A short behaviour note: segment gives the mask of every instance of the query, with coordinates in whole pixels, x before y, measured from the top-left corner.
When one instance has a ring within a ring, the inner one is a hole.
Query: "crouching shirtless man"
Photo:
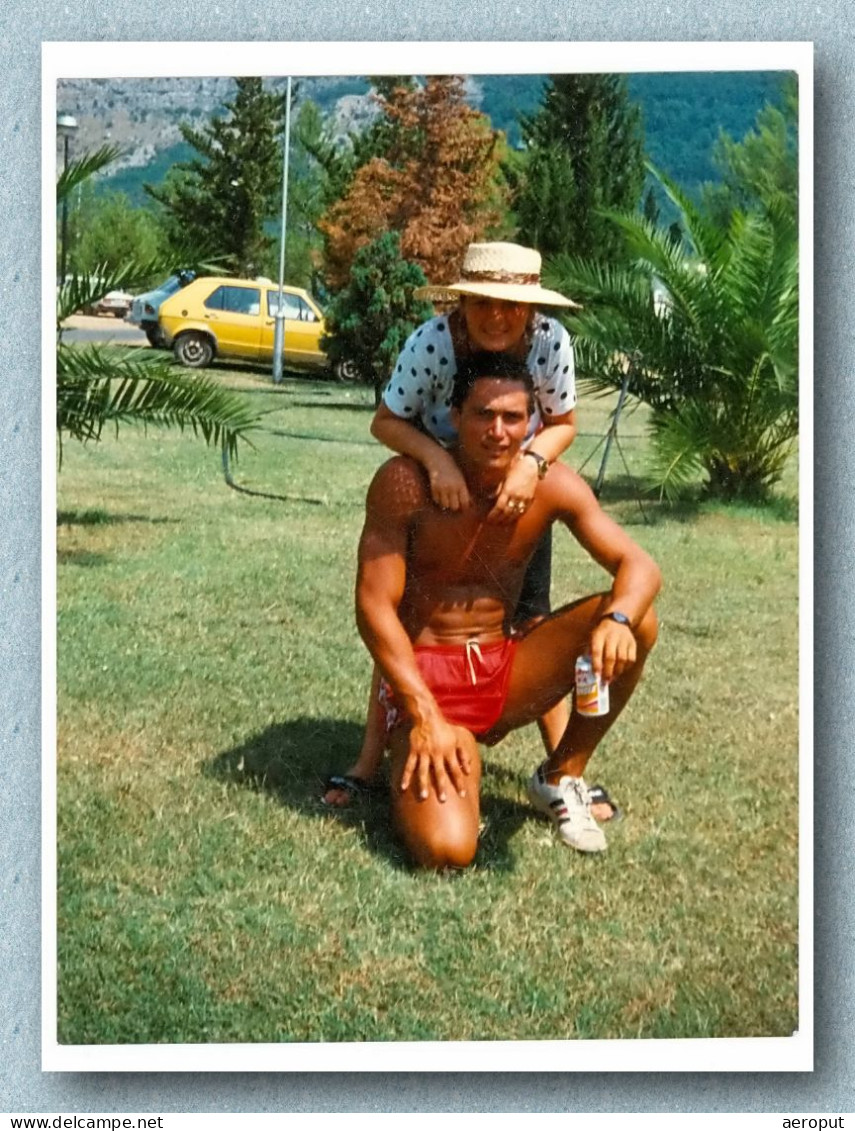
[[[581,775],[595,748],[631,697],[656,637],[656,618],[651,606],[660,586],[659,568],[603,511],[582,478],[558,462],[547,469],[536,456],[527,456],[522,447],[533,402],[532,382],[525,365],[505,354],[477,354],[459,368],[451,401],[459,436],[455,453],[469,489],[472,505],[459,513],[438,508],[433,502],[423,467],[408,457],[395,457],[380,467],[369,489],[360,546],[356,602],[359,631],[384,676],[380,697],[386,709],[391,754],[392,822],[417,864],[430,868],[467,867],[477,851],[481,767],[477,742],[497,743],[506,733],[538,719],[573,688],[575,658],[590,652],[595,670],[610,684],[610,713],[600,717],[573,715],[553,755],[535,771],[528,790],[534,806],[553,820],[560,838],[581,852],[597,852],[605,848],[605,836],[590,814],[590,798]],[[613,577],[611,588],[563,607],[518,636],[507,630],[529,556],[548,525],[560,519],[589,554]],[[536,457],[542,476],[531,504],[507,525],[487,521],[498,490],[514,460]]]

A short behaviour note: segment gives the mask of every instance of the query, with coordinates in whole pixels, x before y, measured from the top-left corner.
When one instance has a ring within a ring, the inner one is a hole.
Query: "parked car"
[[[107,293],[89,305],[84,308],[84,313],[98,315],[111,315],[118,318],[124,318],[130,309],[134,297],[129,292],[114,290]]]
[[[126,316],[126,320],[142,329],[153,347],[160,347],[164,345],[158,321],[159,308],[164,300],[176,293],[195,279],[196,275],[194,271],[186,270],[179,270],[154,289],[137,296],[133,300],[129,311]]]
[[[161,303],[159,311],[159,325],[164,345],[172,348],[177,362],[193,368],[205,367],[216,357],[237,358],[272,363],[273,353],[275,318],[279,305],[279,287],[269,280],[250,280],[222,277],[200,277]],[[284,359],[287,364],[325,369],[329,363],[319,343],[325,328],[322,310],[305,290],[288,286],[283,288],[284,308]]]

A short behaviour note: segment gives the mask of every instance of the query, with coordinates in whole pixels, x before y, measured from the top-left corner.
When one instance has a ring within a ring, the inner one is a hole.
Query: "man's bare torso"
[[[395,460],[391,477],[400,491],[409,496],[410,512],[406,588],[398,613],[413,643],[423,645],[462,643],[474,638],[484,642],[502,639],[517,603],[527,563],[539,539],[553,519],[547,486],[541,483],[531,507],[520,519],[509,525],[486,521],[494,500],[490,498],[476,499],[462,512],[443,511],[433,503],[423,469],[408,460]]]

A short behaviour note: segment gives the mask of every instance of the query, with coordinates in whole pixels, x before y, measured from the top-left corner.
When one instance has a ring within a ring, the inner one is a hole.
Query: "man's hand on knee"
[[[418,723],[411,730],[409,738],[409,753],[403,769],[400,787],[404,793],[415,780],[415,791],[420,801],[429,798],[432,783],[439,802],[444,802],[453,787],[462,798],[466,796],[467,787],[466,780],[471,770],[469,750],[472,740],[470,733],[464,728],[450,724],[441,718]]]

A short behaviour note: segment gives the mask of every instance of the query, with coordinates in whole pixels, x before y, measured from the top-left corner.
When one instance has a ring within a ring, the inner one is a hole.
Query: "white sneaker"
[[[603,852],[607,846],[604,834],[591,814],[591,801],[587,785],[581,777],[562,776],[558,784],[554,786],[548,782],[541,766],[536,770],[529,783],[528,794],[533,806],[552,820],[562,841],[582,852]]]

